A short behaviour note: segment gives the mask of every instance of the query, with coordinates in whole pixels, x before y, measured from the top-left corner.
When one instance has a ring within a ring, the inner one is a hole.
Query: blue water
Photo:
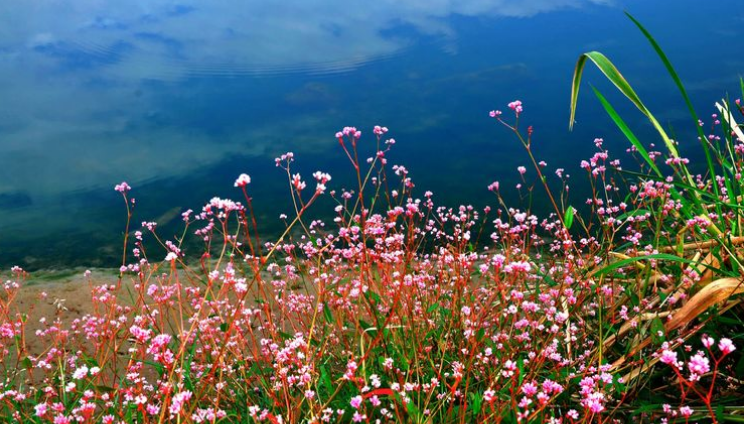
[[[656,141],[642,117],[591,68],[587,72],[574,132],[567,131],[570,80],[577,55],[590,49],[605,52],[618,66],[660,120],[674,128],[683,150],[696,157],[696,142],[685,106],[647,42],[622,11],[632,12],[654,34],[678,70],[704,120],[713,112],[712,103],[728,93],[736,97],[744,60],[740,47],[744,32],[744,2],[739,0],[701,1],[502,0],[352,1],[346,0],[220,1],[62,2],[2,0],[0,10],[0,266],[116,265],[125,212],[113,185],[124,180],[133,186],[138,203],[135,221],[160,220],[168,236],[174,233],[178,210],[197,209],[212,196],[239,197],[232,184],[238,174],[249,172],[259,217],[269,232],[279,224],[277,214],[291,210],[282,174],[273,165],[273,158],[285,151],[295,152],[297,169],[307,177],[318,168],[333,174],[332,189],[349,183],[350,170],[332,134],[345,125],[354,125],[366,132],[362,140],[371,143],[371,125],[387,125],[398,142],[389,161],[407,166],[420,192],[432,189],[439,204],[494,203],[485,186],[500,179],[506,195],[516,200],[517,169],[527,158],[513,137],[487,117],[487,112],[518,98],[525,102],[524,122],[535,125],[535,153],[552,168],[567,168],[580,192],[579,161],[593,154],[592,139],[604,136],[608,147],[620,153],[626,145],[587,87],[590,82],[604,91],[644,141]]]

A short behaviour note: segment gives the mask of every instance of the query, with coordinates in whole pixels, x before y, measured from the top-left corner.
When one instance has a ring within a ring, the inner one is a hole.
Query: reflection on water
[[[0,260],[0,267],[18,263],[34,266],[73,262],[112,265],[123,224],[123,205],[110,187],[124,179],[134,186],[140,220],[171,216],[176,207],[194,209],[214,195],[236,196],[231,183],[241,171],[253,175],[256,202],[268,225],[288,207],[281,173],[273,168],[272,158],[283,151],[294,150],[306,173],[321,169],[335,173],[333,182],[343,183],[344,161],[331,135],[341,126],[354,125],[369,130],[373,124],[385,124],[398,141],[390,160],[407,165],[420,187],[434,190],[441,202],[454,203],[483,199],[486,185],[496,178],[510,184],[523,156],[509,135],[489,121],[483,113],[519,97],[527,105],[527,117],[537,125],[538,150],[553,166],[574,169],[579,159],[590,154],[590,140],[599,135],[620,146],[621,140],[589,97],[581,102],[576,133],[566,132],[568,83],[577,54],[594,48],[609,53],[661,118],[685,133],[686,115],[646,44],[621,11],[626,7],[645,23],[664,46],[703,110],[727,89],[735,91],[743,59],[728,56],[723,49],[741,39],[744,5],[734,0],[705,5],[689,0],[666,2],[579,0],[463,0],[272,2],[217,0],[209,2],[147,0],[136,5],[94,1],[56,2],[33,0],[0,4]],[[643,134],[642,119],[620,101],[618,107]],[[673,23],[695,22],[682,37]]]

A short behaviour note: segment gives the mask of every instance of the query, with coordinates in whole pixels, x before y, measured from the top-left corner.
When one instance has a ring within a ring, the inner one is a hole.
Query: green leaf
[[[381,299],[379,295],[373,291],[369,290],[365,294],[368,300],[375,302],[372,304],[377,304],[381,303]]]
[[[358,320],[360,327],[365,331],[366,331],[371,328],[373,328],[373,326],[369,323],[361,319]]]
[[[588,58],[604,74],[606,78],[648,118],[663,140],[671,156],[675,158],[680,158],[673,141],[668,136],[658,121],[642,102],[631,86],[611,61],[602,53],[594,51],[581,54],[575,67],[572,83],[572,88],[570,110],[570,119],[569,128],[572,129],[575,119],[575,112],[578,100],[578,95],[584,68]],[[689,172],[686,172],[686,178],[691,185],[694,182]],[[683,171],[687,171],[685,167]]]
[[[327,302],[324,302],[323,309],[323,311],[326,322],[330,324],[334,322],[332,312],[329,306],[328,306]]]
[[[575,119],[575,111],[577,104],[581,80],[587,59],[591,60],[597,67],[607,78],[611,82],[643,113],[647,115],[648,111],[628,82],[610,60],[603,54],[597,51],[591,51],[581,55],[577,61],[575,68],[572,82],[572,86],[569,128],[572,129]]]
[[[564,217],[564,224],[566,228],[566,229],[570,229],[572,226],[574,219],[574,215],[575,211],[573,207],[569,205],[565,212]]]
[[[481,393],[475,392],[477,393],[471,393],[471,407],[473,411],[473,415],[476,416],[480,414],[482,406],[482,401],[483,399]]]
[[[333,387],[331,379],[329,374],[325,365],[321,365],[320,369],[321,373],[320,377],[320,381],[328,395],[329,394],[333,393]]]
[[[595,272],[594,275],[601,275],[606,274],[613,270],[641,261],[654,259],[667,260],[683,263],[692,264],[697,264],[694,261],[670,254],[658,253],[660,254],[653,254],[629,258],[618,261],[611,264]]]
[[[702,127],[698,124],[699,120],[694,108],[691,100],[674,68],[666,55],[663,51],[660,46],[645,27],[629,13],[625,12],[626,16],[637,26],[652,46],[656,53],[660,58],[681,94],[684,100],[693,121],[693,126],[697,131],[701,141],[706,157],[707,164],[711,175],[715,174],[712,160],[708,146],[705,142],[705,135]],[[713,188],[718,198],[718,188],[714,183]]]
[[[419,422],[420,416],[421,418],[421,413],[413,401],[410,401],[406,403],[406,407],[408,414],[415,418],[410,422]]]

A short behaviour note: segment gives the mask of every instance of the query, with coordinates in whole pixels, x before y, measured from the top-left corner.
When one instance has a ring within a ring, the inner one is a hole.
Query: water
[[[292,150],[305,177],[318,169],[334,174],[333,189],[349,183],[350,170],[332,134],[345,125],[355,125],[365,132],[363,139],[371,143],[371,125],[387,125],[398,142],[389,161],[407,165],[420,191],[433,190],[438,203],[493,203],[485,187],[497,179],[513,198],[518,166],[526,163],[525,155],[511,135],[488,118],[487,112],[517,98],[525,102],[525,122],[535,125],[535,152],[553,168],[566,167],[580,188],[578,161],[591,155],[593,137],[604,137],[612,150],[623,151],[625,143],[584,85],[574,132],[567,132],[569,86],[575,60],[582,51],[599,50],[607,54],[619,67],[659,119],[675,128],[685,150],[695,156],[695,140],[683,103],[648,44],[622,11],[629,10],[651,30],[676,66],[702,117],[710,117],[712,103],[729,91],[735,97],[744,61],[737,48],[744,34],[744,4],[740,1],[587,1],[340,1],[142,1],[136,5],[89,2],[2,1],[0,7],[0,268],[85,265],[116,266],[125,211],[113,184],[128,180],[138,201],[135,223],[145,220],[178,223],[178,211],[198,208],[212,196],[240,197],[231,184],[240,172],[249,172],[259,216],[269,232],[278,225],[277,214],[291,210],[282,173],[273,166],[273,157]],[[607,94],[639,135],[654,139],[642,116],[618,96],[593,68],[585,77]],[[166,237],[177,230],[166,225]]]

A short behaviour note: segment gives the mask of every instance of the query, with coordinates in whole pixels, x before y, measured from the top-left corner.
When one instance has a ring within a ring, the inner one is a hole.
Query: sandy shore
[[[70,270],[52,270],[29,273],[28,277],[22,284],[10,306],[9,311],[12,318],[18,313],[26,314],[28,318],[26,322],[26,338],[31,354],[39,354],[38,350],[43,347],[37,344],[35,334],[37,329],[42,328],[40,321],[42,317],[50,321],[59,316],[66,323],[93,312],[93,304],[91,298],[91,285],[116,284],[118,279],[118,270],[110,269],[92,269],[89,277],[84,276],[85,269],[72,269]],[[9,275],[3,275],[3,281],[9,280]]]

